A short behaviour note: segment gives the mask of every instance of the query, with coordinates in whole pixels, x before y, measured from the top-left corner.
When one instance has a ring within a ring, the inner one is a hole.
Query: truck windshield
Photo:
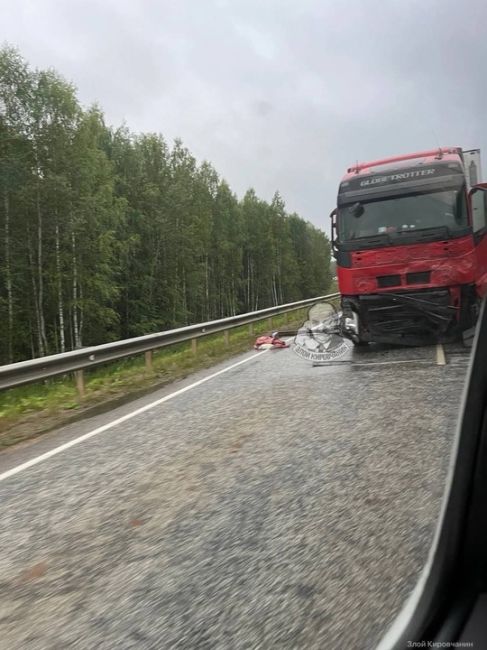
[[[371,200],[358,201],[341,207],[338,214],[338,223],[339,237],[341,241],[346,241],[383,234],[389,234],[441,227],[446,227],[452,231],[468,226],[465,191],[463,188],[423,193],[418,193]]]

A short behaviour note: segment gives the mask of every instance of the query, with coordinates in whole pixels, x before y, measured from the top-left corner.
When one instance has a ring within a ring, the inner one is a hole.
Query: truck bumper
[[[471,327],[475,319],[474,315],[475,293],[474,286],[429,289],[409,292],[389,292],[351,296],[342,296],[342,329],[345,336],[357,342],[372,342],[409,345],[421,345],[454,339],[459,336],[462,331]]]

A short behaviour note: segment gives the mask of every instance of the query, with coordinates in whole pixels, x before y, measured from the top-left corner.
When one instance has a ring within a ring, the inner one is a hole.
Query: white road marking
[[[318,367],[336,366],[343,365],[357,367],[383,365],[388,366],[393,365],[414,363],[418,364],[431,365],[431,359],[423,359],[418,359],[397,360],[383,361],[356,361],[353,359],[343,359],[318,362],[313,363],[313,366]]]
[[[436,359],[437,365],[441,366],[446,365],[446,358],[444,349],[441,343],[438,343],[436,347]]]
[[[429,365],[431,364],[431,360],[425,359],[419,359],[394,360],[388,361],[366,362],[353,362],[352,361],[353,365],[360,366],[385,365],[392,365],[414,363],[426,364]]]
[[[53,449],[0,474],[0,482],[44,461],[80,443],[108,430],[145,412],[213,379],[266,353],[269,350],[264,350],[234,364],[212,374],[189,385],[129,413],[76,438]]]

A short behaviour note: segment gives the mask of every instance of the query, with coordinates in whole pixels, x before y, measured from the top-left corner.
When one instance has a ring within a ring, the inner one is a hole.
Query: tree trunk
[[[45,322],[43,302],[44,299],[43,292],[44,287],[43,282],[43,232],[42,213],[40,203],[40,196],[39,189],[37,189],[36,201],[37,207],[37,232],[38,236],[37,261],[38,289],[38,303],[39,325],[39,333],[42,344],[42,351],[40,350],[41,356],[44,356],[47,350],[47,340],[45,326]]]
[[[237,293],[235,276],[232,273],[232,314],[234,317],[237,313]]]
[[[205,256],[205,298],[206,302],[205,309],[205,318],[208,322],[210,319],[210,315],[209,292],[209,259],[208,252]]]
[[[156,245],[155,252],[152,259],[151,270],[149,278],[149,307],[153,306],[152,305],[153,297],[153,292],[156,270],[159,263],[160,251],[160,240],[158,237]]]
[[[272,287],[272,297],[274,305],[275,306],[279,305],[278,304],[278,299],[276,282],[276,278],[275,274],[273,274]]]
[[[31,319],[30,314],[28,319],[29,321],[29,330],[30,336],[29,336],[31,351],[31,358],[35,358],[36,355],[35,350],[34,336],[33,334],[34,330]]]
[[[187,298],[186,275],[186,271],[184,266],[182,271],[183,279],[182,292],[183,304],[182,302],[184,316],[183,316],[185,325],[186,324],[188,324],[188,309]]]
[[[73,302],[72,313],[73,324],[74,346],[76,350],[81,347],[80,331],[78,317],[78,276],[76,252],[76,241],[74,232],[71,233],[72,253],[72,298]]]
[[[58,304],[59,334],[60,352],[64,353],[66,349],[65,342],[65,330],[64,307],[62,285],[61,263],[60,252],[60,247],[59,224],[56,222],[55,230],[56,238],[55,246],[56,250],[56,262],[57,282]]]
[[[79,291],[79,298],[80,302],[79,311],[80,316],[79,319],[79,347],[82,347],[83,343],[82,344],[83,334],[84,317],[83,298],[83,286],[81,282],[78,283]]]
[[[175,327],[176,325],[177,303],[178,299],[178,281],[177,276],[176,274],[175,283],[173,288],[172,309],[172,327]]]
[[[251,311],[252,300],[251,297],[251,259],[249,253],[247,256],[247,285],[246,306],[245,311]]]
[[[8,193],[5,190],[4,197],[5,223],[5,278],[7,294],[8,324],[8,363],[13,363],[13,298],[10,256],[10,210]]]
[[[41,333],[39,305],[39,298],[35,274],[34,257],[32,246],[32,242],[30,233],[30,229],[28,229],[27,236],[29,264],[32,284],[34,307],[35,311],[37,328],[37,339],[38,345],[37,356],[44,356],[43,342]],[[32,357],[36,357],[35,353]]]
[[[250,261],[249,259],[248,268],[247,290],[247,299],[246,310],[244,311],[251,311],[253,302],[252,301],[252,288],[251,284],[250,265]]]

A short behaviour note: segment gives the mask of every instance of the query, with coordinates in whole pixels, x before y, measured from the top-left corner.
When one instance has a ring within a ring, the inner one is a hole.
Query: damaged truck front
[[[357,344],[372,342],[412,345],[424,344],[456,338],[475,323],[480,298],[487,292],[487,184],[477,183],[480,176],[479,150],[463,151],[457,147],[449,147],[360,164],[349,168],[339,187],[337,207],[332,213],[332,240],[342,307],[341,332]]]

